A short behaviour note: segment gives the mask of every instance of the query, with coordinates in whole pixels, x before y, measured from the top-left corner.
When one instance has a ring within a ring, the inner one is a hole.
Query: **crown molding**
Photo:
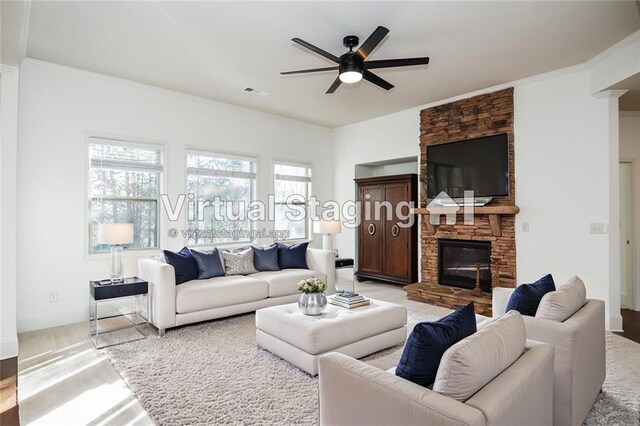
[[[604,90],[606,91],[601,91],[596,93],[591,96],[593,96],[600,99],[615,99],[619,98],[629,91],[627,90]]]

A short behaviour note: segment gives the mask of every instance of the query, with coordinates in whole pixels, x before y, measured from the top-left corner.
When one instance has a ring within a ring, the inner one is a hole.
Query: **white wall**
[[[619,120],[620,128],[620,161],[632,162],[632,188],[634,195],[634,204],[633,208],[634,222],[634,229],[633,250],[634,262],[633,281],[634,291],[633,310],[640,310],[640,220],[640,112],[621,112]]]
[[[419,109],[415,108],[379,118],[336,129],[335,140],[335,186],[334,191],[336,200],[340,203],[355,200],[355,165],[360,164],[419,155]],[[342,256],[355,256],[355,230],[343,226],[342,233],[336,236],[336,247]]]
[[[529,282],[547,272],[551,272],[559,285],[573,275],[579,275],[586,284],[588,297],[604,300],[609,308],[609,234],[590,235],[589,223],[609,223],[609,128],[607,100],[590,96],[588,72],[578,71],[573,73],[516,86],[514,93],[515,106],[515,147],[516,201],[522,212],[516,216],[517,269],[518,282]],[[521,232],[521,222],[530,222],[530,233]]]
[[[609,224],[609,164],[609,128],[607,101],[591,96],[588,72],[581,66],[555,73],[460,96],[377,119],[336,129],[336,178],[335,195],[341,201],[354,196],[354,184],[347,184],[353,177],[354,165],[358,163],[419,154],[419,111],[425,108],[480,94],[514,86],[516,201],[522,211],[516,218],[517,262],[518,282],[530,282],[550,271],[560,285],[573,275],[580,275],[588,286],[588,296],[609,302],[609,236],[589,234],[589,224],[593,222]],[[343,255],[354,255],[355,233],[347,230],[337,237],[337,245]],[[520,232],[522,221],[530,222],[530,233]]]
[[[1,65],[0,80],[0,211],[0,359],[12,358],[18,355],[18,343],[16,331],[16,224],[16,197],[17,153],[18,107],[19,75],[17,68]]]
[[[314,192],[322,201],[333,197],[333,130],[130,82],[27,59],[21,66],[18,162],[18,282],[17,305],[18,331],[25,331],[88,320],[88,280],[106,277],[109,271],[108,255],[87,256],[85,246],[87,225],[85,189],[86,181],[86,137],[89,132],[158,142],[166,145],[165,190],[173,199],[185,191],[185,147],[258,157],[258,195],[263,201],[273,188],[272,159],[278,159],[310,163],[314,169]],[[169,222],[163,214],[160,230],[162,248],[180,249],[185,241],[166,237]],[[136,274],[136,257],[152,253],[128,252],[125,267],[126,274]],[[59,302],[49,303],[50,291],[58,291]],[[175,227],[184,229],[184,219]]]

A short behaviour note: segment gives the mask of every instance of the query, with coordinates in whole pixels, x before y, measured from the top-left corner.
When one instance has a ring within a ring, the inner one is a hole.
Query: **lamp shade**
[[[134,232],[132,223],[104,223],[98,225],[98,243],[111,245],[120,244],[128,244],[133,243],[133,234]]]
[[[317,233],[328,234],[332,234],[330,235],[341,233],[341,222],[338,220],[321,220],[314,223],[314,232]]]

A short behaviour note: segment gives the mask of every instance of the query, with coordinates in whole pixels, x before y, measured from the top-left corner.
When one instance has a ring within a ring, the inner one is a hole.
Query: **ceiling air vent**
[[[264,97],[269,96],[272,94],[271,93],[266,91],[249,87],[247,87],[243,89],[244,92],[249,93],[253,95],[263,96]]]

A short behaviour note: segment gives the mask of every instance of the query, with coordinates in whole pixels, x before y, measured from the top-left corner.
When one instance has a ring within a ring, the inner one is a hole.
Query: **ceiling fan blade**
[[[327,67],[323,68],[309,69],[293,71],[282,72],[279,74],[284,75],[301,74],[318,72],[331,71],[337,71],[339,67]]]
[[[395,86],[390,83],[367,70],[363,70],[363,78],[368,81],[386,90],[390,90]]]
[[[339,77],[337,77],[332,84],[325,94],[330,94],[335,92],[335,91],[341,84],[342,83]]]
[[[297,38],[293,38],[292,41],[330,60],[334,62],[339,63],[339,58],[334,55],[307,42],[301,39]]]
[[[378,45],[384,38],[389,32],[389,30],[382,26],[378,26],[377,28],[369,37],[360,47],[355,53],[362,59],[366,59],[369,55]]]
[[[364,65],[366,69],[377,69],[384,68],[399,67],[419,65],[425,65],[429,63],[429,57],[420,57],[418,58],[390,59],[386,60],[378,60],[366,61]]]

